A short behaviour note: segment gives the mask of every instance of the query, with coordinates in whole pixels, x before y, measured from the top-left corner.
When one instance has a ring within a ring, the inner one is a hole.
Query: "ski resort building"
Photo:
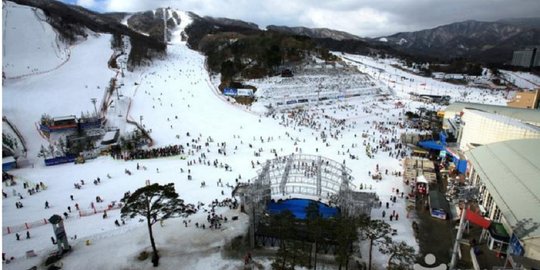
[[[508,254],[508,266],[517,267],[512,269],[532,269],[526,265],[534,260],[540,261],[540,159],[538,155],[540,151],[540,139],[522,139],[499,142],[478,147],[466,153],[471,165],[470,178],[473,185],[478,187],[480,192],[479,201],[485,217],[497,225],[495,230],[485,230],[483,234],[490,248]]]
[[[533,125],[540,126],[540,111],[521,108],[516,108],[504,106],[475,103],[461,102],[457,102],[451,104],[445,109],[444,116],[443,128],[447,128],[449,124],[448,121],[449,119],[453,119],[457,116],[460,116],[463,110],[467,108],[481,110],[487,112],[493,113],[510,117]]]
[[[521,50],[517,50],[513,52],[512,62],[510,63],[514,66],[528,67],[527,68],[538,66],[540,65],[540,60],[539,62],[540,56],[540,47],[538,46],[532,46]]]
[[[529,138],[540,138],[540,111],[527,109],[471,103],[455,103],[448,106],[444,113],[443,128],[447,133],[451,134],[456,138],[460,150],[466,151],[478,146],[508,140],[522,139]]]
[[[463,152],[478,146],[503,141],[519,139],[534,138],[540,139],[540,127],[525,123],[513,118],[506,116],[473,109],[464,109],[462,112],[460,130],[458,133],[458,139],[459,147]]]

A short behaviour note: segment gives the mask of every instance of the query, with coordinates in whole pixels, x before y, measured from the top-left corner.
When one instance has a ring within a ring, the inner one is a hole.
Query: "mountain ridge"
[[[411,32],[401,32],[388,36],[380,37],[372,40],[372,42],[380,42],[383,38],[387,44],[400,51],[416,55],[423,55],[437,57],[441,59],[462,58],[468,58],[479,61],[486,62],[507,62],[511,59],[513,51],[525,46],[538,45],[540,38],[540,28],[533,25],[527,25],[526,20],[518,19],[513,19],[514,23],[501,22],[501,21],[490,22],[470,20],[443,25],[432,28]],[[535,22],[538,18],[529,21]]]

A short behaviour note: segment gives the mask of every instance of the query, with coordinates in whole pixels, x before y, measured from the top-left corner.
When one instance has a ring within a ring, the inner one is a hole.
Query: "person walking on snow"
[[[49,208],[49,204],[47,200],[45,203],[45,209],[48,209]]]

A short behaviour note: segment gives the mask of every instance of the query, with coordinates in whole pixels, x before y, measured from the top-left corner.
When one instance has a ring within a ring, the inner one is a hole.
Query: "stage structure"
[[[256,226],[265,212],[267,203],[271,200],[298,198],[305,198],[323,202],[333,207],[339,208],[342,214],[350,216],[370,215],[371,209],[377,194],[370,192],[361,192],[353,191],[357,188],[352,184],[351,170],[343,164],[321,156],[301,154],[293,154],[266,161],[258,172],[258,176],[245,183],[239,184],[233,192],[233,196],[240,196],[241,208],[250,215],[250,240],[253,248],[256,230]]]

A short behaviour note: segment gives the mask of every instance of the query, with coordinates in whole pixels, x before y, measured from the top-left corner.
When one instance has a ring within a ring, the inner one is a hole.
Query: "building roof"
[[[464,109],[466,110],[465,114],[469,113],[473,113],[481,116],[485,118],[512,126],[525,130],[537,133],[540,133],[540,126],[537,126],[525,123],[515,118],[510,117],[503,114],[499,114],[487,112],[482,110],[470,109]]]
[[[476,103],[458,102],[453,103],[446,107],[445,113],[453,114],[449,117],[445,115],[445,118],[452,118],[454,114],[460,112],[465,108],[470,108],[498,114],[521,120],[521,121],[540,126],[540,110],[529,109],[508,107],[506,106],[492,105]]]
[[[466,154],[499,208],[503,216],[521,240],[531,238],[540,237],[540,207],[540,159],[538,155],[540,151],[540,139],[522,139],[499,142],[485,145],[470,150]]]
[[[53,120],[54,121],[72,120],[76,120],[76,116],[74,115],[70,115],[68,116],[62,116],[54,117]]]

